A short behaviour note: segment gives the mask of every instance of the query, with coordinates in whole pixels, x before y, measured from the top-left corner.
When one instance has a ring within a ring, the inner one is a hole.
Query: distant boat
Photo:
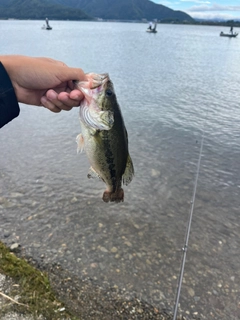
[[[234,34],[232,33],[226,33],[222,32],[221,31],[220,36],[234,38],[238,36],[238,33],[235,32]]]
[[[151,21],[149,25],[149,26],[146,31],[146,32],[151,33],[157,33],[157,29],[156,31],[157,27],[157,22],[154,22],[154,26],[153,27]]]
[[[46,18],[45,22],[46,20],[46,25],[44,25],[43,24],[42,29],[48,30],[52,30],[52,28],[49,24],[48,18]]]

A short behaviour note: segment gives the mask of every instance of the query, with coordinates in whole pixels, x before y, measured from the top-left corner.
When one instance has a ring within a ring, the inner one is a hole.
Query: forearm
[[[32,57],[17,55],[0,55],[1,68],[0,79],[0,127],[10,121],[19,114],[18,102],[30,105],[42,106],[54,112],[59,112],[62,110],[71,110],[71,107],[78,106],[83,97],[82,92],[74,87],[73,80],[85,81],[85,74],[83,70],[79,68],[73,68],[69,67],[63,62],[49,58],[41,57]]]
[[[14,89],[11,81],[9,77],[7,72],[3,66],[4,64],[4,56],[0,56],[0,128],[18,116],[20,111],[18,103]]]

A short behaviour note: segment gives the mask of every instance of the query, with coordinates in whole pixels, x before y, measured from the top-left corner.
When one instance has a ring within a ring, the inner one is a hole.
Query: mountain
[[[48,0],[0,0],[0,19],[6,19],[10,18],[19,19],[45,19],[47,16],[49,19],[64,20],[68,19],[71,20],[88,20],[93,19],[85,13],[80,9],[67,6],[61,4],[57,4],[52,1]]]
[[[50,19],[73,20],[80,20],[98,18],[113,20],[140,20],[144,19],[151,20],[155,19],[169,21],[185,21],[192,22],[195,20],[187,14],[181,11],[175,11],[167,7],[148,0],[0,0],[0,19],[12,18],[19,19],[42,19],[46,17]]]
[[[148,0],[50,0],[56,3],[71,6],[69,7],[80,8],[85,12],[91,16],[100,18],[104,19],[127,20],[140,20],[144,19],[151,20],[155,19],[162,20],[162,19],[167,20],[194,21],[194,19],[187,14],[181,11],[175,11],[165,6],[158,4],[152,2]]]

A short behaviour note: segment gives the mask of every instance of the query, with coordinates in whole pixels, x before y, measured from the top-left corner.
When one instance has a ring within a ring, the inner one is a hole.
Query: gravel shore
[[[73,315],[72,317],[60,318],[68,320],[72,319],[91,320],[119,320],[142,319],[171,320],[172,316],[171,310],[162,309],[162,310],[136,298],[133,298],[120,291],[113,288],[108,291],[96,285],[90,279],[82,281],[59,266],[55,265],[50,267],[44,268],[48,275],[52,287],[58,300],[64,302],[65,307],[61,310],[67,310]],[[51,319],[40,314],[36,315],[29,314],[28,310],[25,312],[18,310],[18,305],[23,305],[21,302],[21,286],[16,279],[0,274],[0,309],[5,311],[0,313],[0,320],[49,320]],[[179,315],[178,320],[187,320],[188,318]],[[36,266],[37,262],[30,259],[32,263]],[[41,268],[44,266],[37,265]]]

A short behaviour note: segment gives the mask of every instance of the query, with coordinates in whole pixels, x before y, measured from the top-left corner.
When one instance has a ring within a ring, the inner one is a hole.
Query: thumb
[[[83,81],[87,80],[87,79],[84,72],[81,68],[73,68],[65,66],[61,67],[63,68],[59,68],[58,73],[59,78],[62,82],[74,80]]]

